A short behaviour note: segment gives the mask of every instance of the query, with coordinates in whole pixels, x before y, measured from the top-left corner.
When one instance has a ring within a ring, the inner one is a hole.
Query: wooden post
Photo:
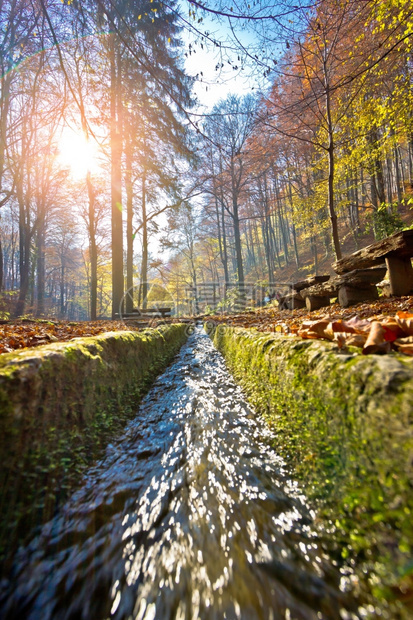
[[[301,309],[305,307],[305,302],[303,298],[302,298],[300,294],[293,291],[293,292],[286,295],[283,300],[284,302],[284,306],[287,308],[291,310],[296,309]]]
[[[390,256],[385,259],[389,273],[390,289],[391,295],[400,296],[407,295],[413,290],[413,270],[410,258],[401,258],[394,256]]]
[[[326,307],[330,305],[330,298],[327,296],[322,297],[310,296],[306,296],[305,300],[306,306],[308,311],[311,311],[319,309],[323,307]]]
[[[373,301],[377,300],[379,296],[378,295],[377,286],[369,286],[365,288],[357,288],[347,285],[342,285],[339,289],[338,298],[339,304],[343,307],[347,307],[355,304],[360,302]]]

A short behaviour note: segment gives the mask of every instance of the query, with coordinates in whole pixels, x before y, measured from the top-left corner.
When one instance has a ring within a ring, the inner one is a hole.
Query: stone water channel
[[[60,620],[134,619],[138,620],[197,619],[358,619],[360,610],[350,589],[351,575],[328,555],[312,524],[315,516],[271,445],[271,436],[228,373],[223,360],[201,327],[197,327],[174,361],[149,392],[122,436],[108,448],[105,457],[85,475],[83,484],[54,519],[46,525],[29,546],[18,552],[12,573],[2,585],[0,609],[1,619]]]

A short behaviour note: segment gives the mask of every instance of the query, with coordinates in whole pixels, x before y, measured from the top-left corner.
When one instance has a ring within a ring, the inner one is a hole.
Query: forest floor
[[[363,303],[344,309],[338,303],[309,313],[306,309],[288,310],[280,311],[275,304],[242,313],[213,315],[196,317],[197,320],[210,321],[217,325],[226,324],[231,326],[253,328],[262,331],[269,331],[307,338],[322,338],[336,341],[341,346],[347,345],[364,346],[372,325],[378,323],[384,326],[381,341],[387,344],[378,352],[386,352],[392,348],[397,348],[397,340],[408,338],[402,345],[409,345],[405,350],[399,346],[399,350],[413,355],[413,319],[413,296],[404,297],[382,298],[375,302]],[[23,319],[4,321],[0,325],[0,353],[8,353],[18,349],[31,348],[51,343],[68,341],[78,337],[95,336],[105,332],[125,330],[139,330],[144,328],[129,322],[107,320],[74,322],[50,319]],[[150,326],[180,321],[180,318],[151,320]],[[361,336],[359,343],[353,339],[346,342],[346,337]],[[182,317],[187,321],[195,317]]]
[[[278,310],[277,303],[240,314],[205,315],[196,317],[199,320],[207,320],[243,327],[253,327],[262,331],[272,331],[309,338],[323,338],[336,341],[341,345],[345,344],[342,337],[332,337],[332,332],[341,330],[340,324],[350,322],[349,333],[367,336],[372,322],[389,323],[390,318],[400,314],[399,323],[404,320],[404,329],[392,329],[398,337],[410,337],[412,342],[405,342],[405,353],[413,354],[413,328],[406,327],[411,313],[413,326],[413,296],[394,298],[381,298],[377,302],[361,303],[346,309],[334,304],[326,308],[310,312],[305,309],[299,310]],[[15,350],[35,347],[51,343],[68,341],[78,337],[95,336],[104,332],[125,330],[138,330],[146,328],[130,322],[107,320],[73,322],[50,318],[36,319],[25,318],[0,321],[0,353],[9,353]],[[314,257],[308,248],[305,252],[301,246],[300,253],[300,265],[298,269],[291,255],[288,265],[282,264],[276,273],[277,281],[294,282],[315,274]],[[363,233],[357,243],[354,235],[342,224],[340,233],[343,255],[347,255],[374,242],[373,231]],[[334,274],[332,266],[334,258],[318,247],[317,274]],[[413,226],[413,211],[406,205],[400,214],[406,226]],[[160,324],[179,322],[178,318],[170,319],[152,319],[147,326],[154,327]],[[395,340],[394,335],[387,334],[391,341]],[[187,322],[195,317],[182,317]],[[368,320],[368,325],[357,322]],[[316,325],[315,329],[311,329],[311,324]],[[396,344],[389,348],[397,348]],[[349,342],[356,345],[361,343]]]
[[[280,311],[275,305],[244,313],[229,315],[212,315],[203,319],[219,324],[224,324],[234,327],[252,328],[265,332],[271,331],[289,336],[297,336],[307,339],[322,339],[336,342],[340,348],[351,346],[360,347],[364,353],[387,353],[394,350],[413,356],[413,296],[382,298],[375,302],[361,303],[345,309],[336,303],[324,308],[310,312],[306,309],[286,310]]]
[[[311,250],[309,240],[298,237],[299,266],[297,266],[293,252],[290,248],[288,264],[286,264],[282,253],[278,264],[275,260],[276,268],[275,279],[279,282],[295,282],[316,274],[320,275],[325,274],[336,275],[333,269],[335,258],[329,235],[326,234],[327,244],[326,246],[318,236],[317,249],[317,268],[315,264],[314,255]],[[368,214],[360,213],[360,233],[356,237],[347,223],[342,218],[338,221],[340,242],[343,256],[346,256],[374,242],[375,240]],[[413,227],[413,209],[407,203],[399,207],[398,215],[405,227]],[[250,276],[258,280],[262,279],[262,274],[251,272]],[[411,196],[413,199],[413,190]]]

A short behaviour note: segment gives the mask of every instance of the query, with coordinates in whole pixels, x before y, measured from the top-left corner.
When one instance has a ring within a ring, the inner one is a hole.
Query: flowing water
[[[357,608],[348,586],[351,579],[328,558],[311,524],[314,515],[270,444],[271,436],[227,371],[222,358],[204,332],[198,327],[167,371],[158,379],[121,438],[108,447],[105,458],[89,471],[80,487],[53,521],[49,522],[27,548],[19,550],[12,575],[3,586],[0,617],[36,620],[166,619],[316,619],[357,618]]]

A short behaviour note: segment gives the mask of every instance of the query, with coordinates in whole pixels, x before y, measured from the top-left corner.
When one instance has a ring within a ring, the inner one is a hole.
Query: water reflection
[[[89,472],[81,489],[71,498],[58,517],[45,526],[40,536],[26,549],[20,550],[9,582],[5,584],[0,617],[36,620],[60,619],[215,619],[270,619],[293,618],[298,620],[356,618],[355,604],[347,593],[351,579],[340,574],[324,552],[310,524],[313,516],[294,482],[289,479],[282,462],[267,443],[269,435],[228,373],[222,359],[202,330],[196,329],[174,363],[159,380],[143,402],[136,417],[119,440],[109,447],[105,458]]]

